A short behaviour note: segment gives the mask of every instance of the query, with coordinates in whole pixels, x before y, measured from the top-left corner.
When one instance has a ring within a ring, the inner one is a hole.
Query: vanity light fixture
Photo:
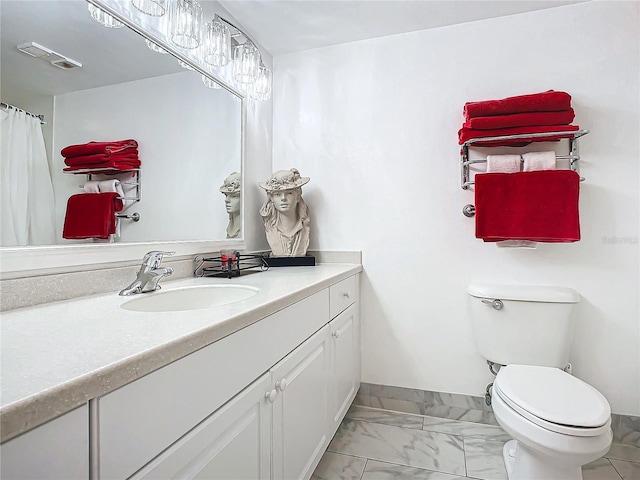
[[[210,22],[204,23],[202,6],[195,0],[130,0],[137,12],[131,9],[130,13],[143,13],[157,18],[159,30],[170,43],[190,51],[198,58],[201,65],[206,65],[206,69],[225,84],[231,86],[255,100],[267,100],[271,98],[272,82],[272,72],[263,64],[260,52],[255,43],[245,32],[224,18],[216,14]],[[109,17],[119,25],[124,25],[89,2],[89,8],[93,18],[106,26],[115,27],[104,23],[104,16]],[[159,53],[167,53],[167,51],[152,41],[147,40],[147,46],[152,50]],[[214,88],[222,86],[205,76],[202,81],[207,87]],[[94,15],[96,11],[101,13],[103,21],[97,19]],[[184,68],[190,68],[184,62],[180,62]]]
[[[98,7],[88,2],[88,10],[92,18],[97,22],[106,27],[111,28],[120,28],[124,27],[124,24],[117,20],[111,15],[105,12]]]
[[[28,55],[48,62],[56,67],[64,70],[68,70],[82,67],[82,63],[65,56],[54,51],[35,42],[27,42],[29,43],[24,43],[17,46],[18,50]]]

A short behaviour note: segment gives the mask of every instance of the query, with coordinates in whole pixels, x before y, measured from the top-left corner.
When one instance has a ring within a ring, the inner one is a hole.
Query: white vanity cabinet
[[[28,480],[44,480],[53,479],[66,480],[85,479],[89,477],[89,418],[88,407],[85,405],[46,423],[5,443],[0,446],[0,478],[7,480],[21,479]]]
[[[98,431],[93,468],[99,479],[147,478],[151,479],[184,478],[274,480],[309,479],[356,393],[360,376],[359,324],[356,275],[318,292],[96,400]]]

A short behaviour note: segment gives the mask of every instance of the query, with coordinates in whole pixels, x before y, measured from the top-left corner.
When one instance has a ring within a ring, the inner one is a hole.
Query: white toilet
[[[505,431],[514,438],[505,445],[503,453],[509,480],[582,480],[581,467],[603,456],[609,449],[612,441],[611,410],[606,398],[593,387],[563,370],[568,364],[572,338],[573,311],[581,298],[574,290],[560,287],[472,284],[468,287],[471,317],[477,346],[480,354],[500,368],[493,384],[491,401],[496,418]]]

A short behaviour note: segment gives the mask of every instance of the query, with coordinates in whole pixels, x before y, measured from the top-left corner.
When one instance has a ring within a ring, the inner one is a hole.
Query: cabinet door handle
[[[341,333],[341,331],[339,330],[335,330],[337,331],[332,332],[332,336],[337,339],[338,338],[340,337]]]
[[[267,399],[272,403],[275,402],[277,395],[277,391],[274,389],[270,391],[267,391],[264,396]]]
[[[276,387],[276,389],[278,389],[282,392],[284,392],[287,386],[287,381],[284,377],[283,379],[277,381],[275,385]]]
[[[350,299],[350,293],[351,292],[347,291],[343,293],[343,295],[346,299]]]

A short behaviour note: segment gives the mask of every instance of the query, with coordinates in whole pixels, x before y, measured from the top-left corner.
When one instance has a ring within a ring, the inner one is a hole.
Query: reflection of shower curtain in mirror
[[[13,108],[0,110],[0,204],[1,238],[0,245],[4,247],[14,246],[52,244],[56,244],[53,188],[46,153],[43,135],[39,119]]]

